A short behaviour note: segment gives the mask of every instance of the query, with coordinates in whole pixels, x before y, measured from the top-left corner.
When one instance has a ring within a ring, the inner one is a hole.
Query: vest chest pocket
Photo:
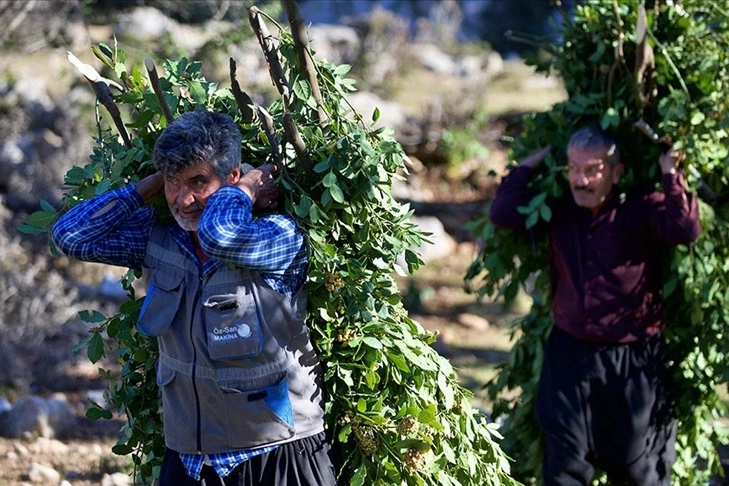
[[[225,360],[257,356],[262,351],[262,333],[254,299],[250,292],[244,287],[239,287],[236,293],[210,295],[203,303],[208,349],[211,360]]]
[[[183,282],[183,273],[178,270],[169,268],[160,268],[155,271],[138,319],[138,327],[144,333],[151,336],[158,336],[164,333],[172,324],[182,301],[184,283]]]

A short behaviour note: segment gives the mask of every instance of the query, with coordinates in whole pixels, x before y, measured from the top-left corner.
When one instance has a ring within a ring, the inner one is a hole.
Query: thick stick
[[[159,83],[159,79],[154,62],[151,58],[145,58],[145,66],[148,72],[150,80],[154,93],[159,104],[163,111],[165,117],[168,125],[173,121],[174,117],[164,98],[164,94]]]
[[[299,67],[312,89],[312,94],[316,103],[318,115],[318,121],[321,126],[327,125],[328,120],[328,116],[324,108],[320,88],[317,77],[317,73],[310,53],[307,32],[296,0],[282,0],[288,17],[294,42],[295,49],[299,63]]]
[[[262,126],[271,146],[272,155],[275,162],[280,163],[281,168],[284,168],[282,151],[277,137],[276,136],[275,126],[271,115],[262,107],[257,107],[258,117],[261,121]]]
[[[121,91],[125,91],[123,87],[113,81],[103,77],[91,66],[82,62],[75,56],[71,52],[67,52],[67,58],[81,73],[90,83],[99,101],[107,110],[111,116],[118,131],[127,147],[132,147],[132,142],[122,120],[120,112],[115,102],[109,86],[113,86]]]
[[[299,159],[302,163],[306,171],[310,173],[313,172],[313,164],[307,147],[290,113],[286,111],[283,116],[283,127],[286,138],[292,145]]]
[[[243,91],[241,89],[236,77],[237,66],[234,58],[229,58],[229,72],[232,91],[240,112],[243,118],[247,122],[252,122],[254,118],[253,102],[249,95]]]
[[[269,72],[274,85],[276,86],[279,92],[284,97],[284,103],[289,104],[290,92],[286,75],[282,66],[272,37],[266,25],[260,17],[260,10],[254,6],[249,9],[249,20],[258,39],[269,67]]]

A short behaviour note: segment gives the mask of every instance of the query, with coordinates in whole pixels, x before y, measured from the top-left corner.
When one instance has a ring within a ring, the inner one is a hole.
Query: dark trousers
[[[335,486],[338,460],[327,440],[324,432],[317,435],[281,445],[271,452],[256,456],[238,466],[226,478],[220,478],[211,466],[203,466],[200,482],[188,475],[178,453],[168,449],[164,456],[160,474],[159,486],[331,486]]]
[[[607,473],[611,485],[670,486],[670,470],[675,458],[676,425],[669,385],[665,345],[659,335],[627,345],[597,347],[577,340],[555,327],[548,338],[537,397],[537,417],[546,435],[545,452],[543,460],[543,485],[548,486],[565,486],[590,485],[596,467]]]

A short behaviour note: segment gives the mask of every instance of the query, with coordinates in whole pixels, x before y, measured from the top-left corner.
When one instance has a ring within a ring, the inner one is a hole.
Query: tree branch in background
[[[118,131],[127,147],[131,147],[132,143],[120,114],[120,112],[114,101],[110,88],[111,85],[123,92],[124,88],[117,83],[109,79],[103,77],[91,66],[82,62],[74,55],[69,51],[67,55],[68,60],[73,64],[90,83],[99,101],[107,110],[111,116]]]
[[[310,54],[308,38],[307,32],[296,0],[282,0],[289,20],[292,35],[299,64],[299,67],[305,78],[309,83],[312,89],[312,94],[315,100],[317,108],[319,126],[325,126],[328,122],[328,116],[323,106],[322,97],[317,77],[316,69]]]
[[[164,95],[159,82],[159,77],[156,70],[155,64],[151,58],[145,58],[145,66],[148,72],[150,80],[154,93],[168,124],[174,120],[174,117],[164,98]]]
[[[236,77],[237,66],[236,62],[233,58],[229,58],[229,72],[231,85],[231,89],[244,121],[248,122],[252,122],[255,114],[253,108],[254,103],[248,94],[242,91]]]

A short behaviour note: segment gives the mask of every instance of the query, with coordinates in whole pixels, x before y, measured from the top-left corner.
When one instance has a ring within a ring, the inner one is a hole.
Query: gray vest
[[[313,348],[305,322],[306,296],[302,290],[292,298],[274,291],[264,284],[256,273],[230,265],[222,265],[204,278],[197,263],[185,255],[163,227],[156,225],[151,234],[144,263],[145,273],[150,286],[138,320],[140,331],[158,338],[160,356],[157,365],[157,382],[162,392],[165,441],[170,450],[187,453],[216,453],[288,442],[323,432],[322,391],[318,358]]]

